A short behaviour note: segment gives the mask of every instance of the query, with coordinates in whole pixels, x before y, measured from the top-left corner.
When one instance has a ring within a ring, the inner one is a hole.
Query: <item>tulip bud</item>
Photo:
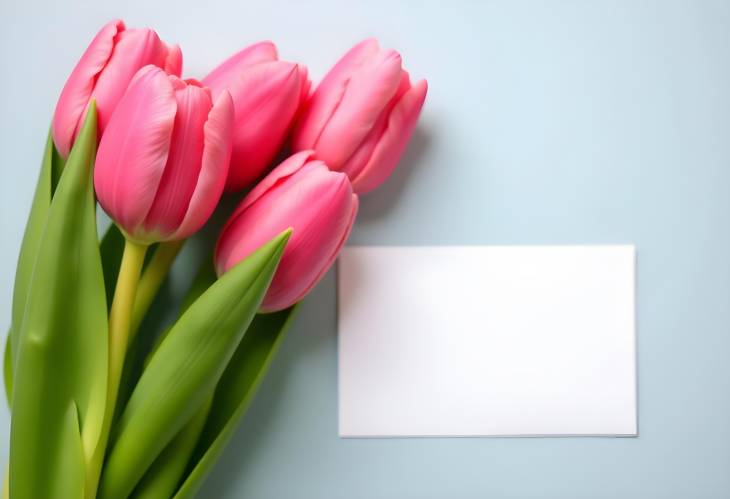
[[[358,200],[345,174],[330,171],[322,161],[312,160],[312,151],[305,151],[294,155],[283,162],[268,175],[247,195],[226,224],[219,238],[215,253],[216,270],[220,276],[246,257],[262,244],[289,227],[293,230],[275,275],[262,304],[262,311],[271,312],[287,308],[302,299],[320,280],[335,260],[352,227],[358,207]]]
[[[427,93],[427,84],[424,79],[412,85],[407,72],[402,69],[401,56],[393,50],[382,50],[375,39],[368,39],[355,46],[331,69],[305,104],[293,135],[292,146],[295,151],[313,149],[317,159],[325,161],[330,168],[348,174],[356,193],[365,193],[375,188],[387,179],[397,164],[413,132]]]
[[[221,64],[203,79],[203,84],[209,87],[215,97],[226,88],[231,94],[235,109],[235,123],[232,155],[226,188],[228,192],[241,190],[256,181],[272,163],[282,146],[301,104],[308,94],[310,85],[305,66],[278,60],[276,46],[270,42],[261,42],[239,52]]]
[[[114,112],[99,146],[94,173],[94,182],[99,203],[129,238],[139,243],[146,243],[184,239],[199,229],[211,215],[222,193],[230,159],[233,105],[230,95],[224,91],[214,102],[209,90],[193,80],[184,81],[152,65],[143,68],[136,74]]]
[[[69,77],[60,95],[53,118],[52,127],[53,140],[60,155],[66,158],[84,121],[86,110],[91,99],[95,99],[98,116],[98,137],[103,132],[118,102],[124,93],[130,81],[139,69],[149,64],[155,65],[176,76],[181,76],[182,56],[180,49],[177,45],[169,45],[162,41],[152,29],[126,29],[122,20],[114,20],[105,25],[97,34],[84,53]]]

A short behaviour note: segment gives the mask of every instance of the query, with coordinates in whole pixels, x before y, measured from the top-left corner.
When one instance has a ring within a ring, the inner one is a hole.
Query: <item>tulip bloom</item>
[[[251,253],[262,244],[289,227],[293,230],[275,275],[262,304],[262,311],[271,312],[287,308],[303,298],[320,280],[335,260],[349,234],[357,212],[358,200],[345,174],[330,171],[322,161],[312,160],[312,151],[304,151],[292,156],[279,165],[250,192],[236,210],[225,226],[218,241],[215,253],[216,271],[221,275]]]
[[[408,73],[402,69],[400,54],[392,50],[382,50],[375,39],[368,39],[355,46],[331,69],[308,100],[294,132],[292,143],[294,151],[311,149],[334,170],[345,172],[351,180],[356,193],[365,193],[380,185],[392,172],[405,149],[414,129],[427,93],[427,84],[425,79],[411,85]]]
[[[261,42],[239,52],[224,62],[203,79],[203,84],[211,89],[215,98],[224,90],[228,90],[233,98],[235,110],[235,127],[233,137],[233,149],[226,190],[231,191],[241,190],[260,178],[280,150],[302,103],[308,94],[310,85],[305,66],[278,60],[276,46],[270,42]]]
[[[136,72],[145,65],[152,64],[164,69],[168,73],[180,76],[182,64],[182,55],[178,45],[169,45],[162,41],[152,29],[126,29],[122,20],[114,20],[105,25],[94,38],[84,53],[69,77],[62,91],[57,104],[52,123],[52,133],[54,142],[58,151],[63,158],[67,157],[84,121],[86,110],[91,99],[96,100],[99,135],[103,132],[116,106]]]
[[[199,229],[213,212],[223,190],[230,157],[233,120],[233,104],[229,94],[223,91],[214,103],[209,90],[193,80],[184,81],[152,65],[141,69],[133,79],[111,118],[99,147],[94,174],[95,189],[100,204],[128,237],[140,244],[184,239]]]

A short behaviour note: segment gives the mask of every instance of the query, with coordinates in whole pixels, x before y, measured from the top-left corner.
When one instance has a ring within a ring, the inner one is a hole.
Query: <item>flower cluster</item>
[[[274,43],[261,42],[239,51],[199,81],[181,79],[182,57],[179,47],[164,42],[150,29],[126,29],[120,20],[103,26],[82,57],[63,90],[53,120],[53,138],[60,155],[68,155],[90,100],[96,99],[100,140],[95,171],[95,187],[99,203],[129,238],[142,244],[187,238],[201,228],[213,212],[223,191],[236,192],[255,186],[239,206],[221,234],[216,253],[217,272],[224,273],[269,238],[290,226],[294,231],[263,308],[270,311],[283,309],[302,299],[331,265],[348,235],[357,211],[357,195],[371,191],[387,179],[405,150],[427,95],[426,80],[412,83],[397,51],[382,49],[374,38],[363,41],[347,52],[312,92],[306,66],[280,60]],[[296,153],[265,175],[282,149]]]
[[[184,78],[182,52],[149,29],[130,29],[117,19],[100,29],[71,73],[58,99],[16,270],[10,330],[4,358],[5,388],[11,408],[10,455],[7,490],[10,499],[59,499],[192,498],[242,416],[300,302],[325,275],[348,238],[357,214],[360,196],[387,180],[406,148],[427,95],[426,80],[412,82],[397,52],[383,49],[371,38],[353,47],[314,88],[304,65],[280,60],[274,43],[262,42],[241,50],[200,79]],[[228,219],[209,250],[172,326],[153,332],[144,346],[129,348],[184,242],[208,224],[215,211]],[[98,203],[114,222],[99,242],[96,211]],[[233,211],[220,201],[225,194],[239,204]]]

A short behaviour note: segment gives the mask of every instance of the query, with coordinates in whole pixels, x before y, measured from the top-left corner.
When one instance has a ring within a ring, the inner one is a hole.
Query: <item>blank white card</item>
[[[435,436],[556,436],[579,435],[633,436],[637,435],[635,340],[635,252],[633,246],[495,246],[491,247],[345,247],[339,263],[339,430],[342,437]]]

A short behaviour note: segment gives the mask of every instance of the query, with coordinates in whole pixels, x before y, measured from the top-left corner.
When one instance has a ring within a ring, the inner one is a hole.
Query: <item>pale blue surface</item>
[[[365,199],[351,243],[412,245],[451,244],[636,243],[638,251],[638,330],[640,438],[340,440],[337,435],[335,293],[332,273],[309,298],[249,415],[201,495],[206,498],[300,499],[481,498],[725,498],[730,496],[730,46],[730,3],[722,2],[561,1],[404,3],[394,6],[385,0],[354,7],[345,2],[258,2],[254,5],[174,2],[10,2],[0,3],[0,148],[3,152],[0,210],[2,237],[0,268],[0,325],[9,323],[12,276],[50,113],[65,77],[96,28],[113,15],[123,15],[130,25],[155,25],[164,38],[182,43],[189,75],[199,75],[241,45],[269,36],[278,42],[283,57],[308,63],[316,78],[351,44],[370,33],[402,51],[412,75],[429,77],[430,93],[421,126],[404,162],[386,187]],[[7,413],[2,408],[0,446],[7,452]],[[176,283],[188,282],[183,260],[175,275]]]

